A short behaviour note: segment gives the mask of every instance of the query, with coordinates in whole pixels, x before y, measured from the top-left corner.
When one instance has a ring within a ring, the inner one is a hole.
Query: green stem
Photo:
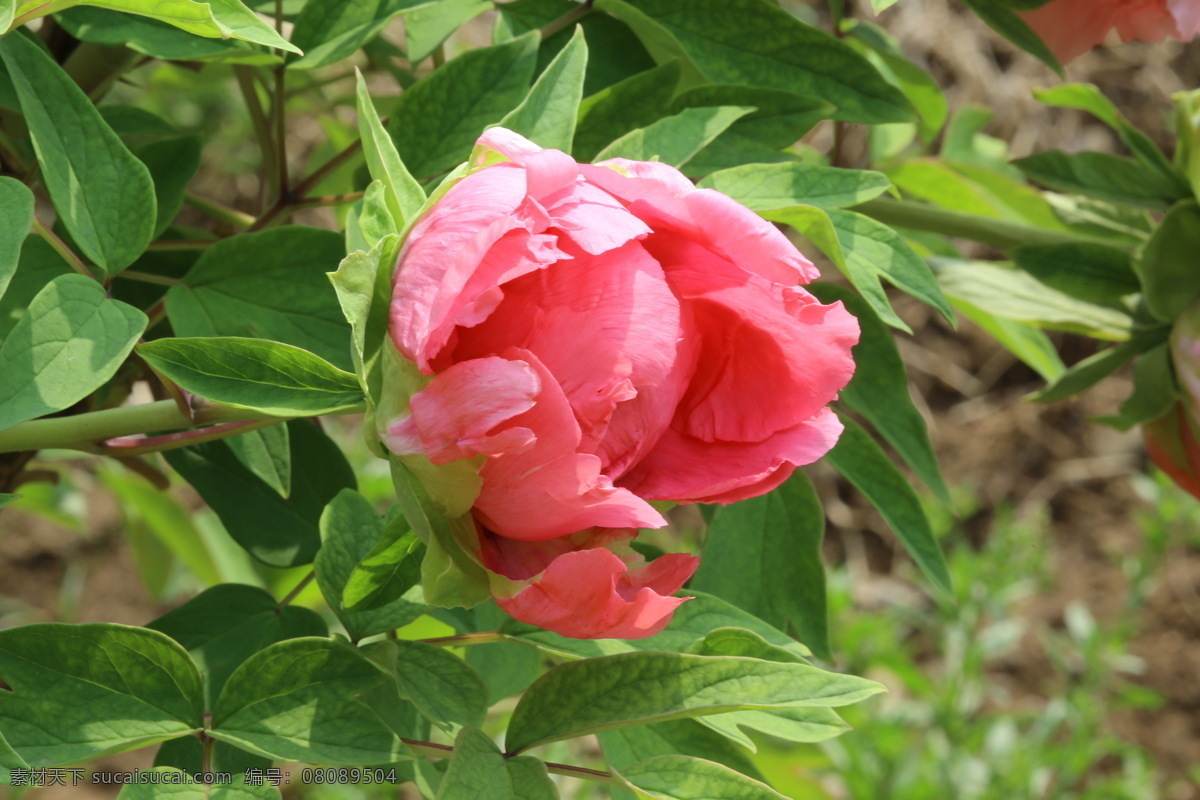
[[[182,285],[183,282],[179,279],[171,277],[152,274],[139,271],[126,269],[119,273],[113,277],[122,278],[148,283],[170,286]]]
[[[55,250],[71,267],[74,271],[89,278],[95,279],[94,275],[88,268],[79,256],[75,254],[72,250],[39,219],[35,216],[33,222],[33,230]]]
[[[1131,252],[1135,249],[1135,245],[1068,231],[1043,228],[1024,223],[953,211],[925,204],[881,199],[874,199],[850,209],[889,225],[931,232],[971,240],[1005,249],[1017,246],[1076,243],[1098,244]]]
[[[69,416],[33,420],[22,423],[0,432],[0,453],[56,448],[78,450],[94,453],[104,453],[102,442],[120,437],[171,430],[188,430],[221,423],[247,421],[264,421],[281,422],[283,418],[267,415],[257,411],[215,404],[198,397],[192,399],[192,420],[170,399],[146,404],[119,407]],[[363,409],[353,408],[337,413],[357,413]]]
[[[610,773],[606,771],[551,762],[544,762],[548,772],[569,777],[580,778],[625,789],[630,788]],[[400,738],[414,753],[431,758],[443,759],[453,757],[454,747],[421,740]]]
[[[315,578],[315,571],[311,571],[276,605],[276,611],[279,611],[292,603],[299,595]]]
[[[541,40],[543,41],[571,25],[592,11],[592,0],[584,0],[577,8],[573,9],[540,29]]]
[[[234,65],[234,71],[247,106],[256,138],[260,146],[262,163],[265,173],[262,185],[263,190],[262,195],[265,199],[267,187],[277,186],[280,179],[278,173],[278,160],[275,150],[275,144],[268,118],[264,112],[255,82],[254,68],[244,65]]]
[[[424,643],[443,647],[475,645],[508,641],[508,637],[497,631],[489,631],[430,638],[419,640]]]
[[[252,225],[255,219],[253,216],[208,199],[201,197],[190,191],[186,191],[184,198],[186,204],[216,219],[227,223],[234,227],[244,229]]]
[[[170,252],[204,250],[217,243],[220,239],[180,239],[178,240],[161,240],[150,243],[147,247],[147,252]]]

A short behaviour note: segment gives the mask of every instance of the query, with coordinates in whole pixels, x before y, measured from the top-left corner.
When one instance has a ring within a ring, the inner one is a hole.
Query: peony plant
[[[835,709],[881,692],[881,684],[840,672],[825,608],[822,501],[803,468],[821,458],[880,512],[933,591],[953,591],[925,506],[950,499],[894,338],[911,330],[892,300],[902,291],[952,323],[962,315],[983,325],[1050,382],[1043,399],[1069,396],[1135,358],[1136,392],[1109,422],[1147,428],[1151,455],[1185,486],[1194,472],[1186,311],[1196,299],[1195,98],[1178,99],[1180,147],[1172,161],[1092,87],[1067,84],[1040,93],[1045,102],[1089,110],[1112,127],[1130,155],[1042,153],[1010,162],[967,115],[950,121],[937,84],[881,29],[833,1],[820,26],[793,5],[765,0],[371,0],[0,2],[0,521],[6,533],[41,508],[33,483],[83,481],[119,497],[145,587],[165,611],[136,625],[44,619],[0,629],[0,784],[98,780],[79,764],[153,746],[154,768],[133,772],[120,797],[283,797],[325,783],[361,783],[439,800],[556,798],[560,775],[591,781],[606,796],[779,798],[749,758],[745,728],[803,744],[845,731]],[[965,0],[984,20],[1053,69],[1113,26],[1128,37],[1191,37],[1197,22],[1189,4],[1093,4],[1085,25],[1064,26],[1061,2]],[[1042,329],[1065,329],[1115,344],[1068,370]],[[850,123],[873,129],[871,155],[855,162],[844,146]],[[990,262],[959,257],[963,237],[994,246]],[[805,143],[817,126],[832,130],[832,153]],[[831,264],[822,277],[796,244]]]

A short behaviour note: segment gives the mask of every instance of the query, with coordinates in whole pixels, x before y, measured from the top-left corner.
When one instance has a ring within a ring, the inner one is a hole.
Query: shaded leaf
[[[34,198],[32,192],[21,182],[9,177],[0,177],[0,298],[4,295],[10,281],[18,266],[22,247],[32,225],[34,212]]]
[[[721,597],[782,630],[793,623],[802,641],[823,658],[830,659],[825,579],[820,550],[825,522],[819,499],[807,478],[799,472],[768,494],[720,509],[709,527],[701,565],[691,583],[696,588]]]
[[[888,523],[913,559],[934,585],[948,594],[952,594],[951,578],[939,543],[931,530],[928,520],[913,489],[871,437],[851,419],[842,415],[841,419],[845,427],[837,444],[826,456],[827,461],[871,502]]]
[[[229,336],[268,339],[308,350],[342,369],[351,369],[352,361],[348,344],[349,332],[326,274],[340,262],[344,254],[342,238],[332,231],[304,226],[286,226],[222,239],[206,249],[184,278],[182,286],[172,286],[166,295],[166,311],[177,335],[185,337]]]
[[[250,657],[230,675],[216,703],[213,714],[211,736],[266,757],[275,759],[350,765],[372,765],[407,760],[412,755],[392,730],[358,697],[388,681],[386,673],[351,647],[326,638],[299,638],[276,643]]]
[[[64,764],[143,746],[199,730],[202,722],[203,696],[200,674],[184,649],[161,632],[108,623],[83,624],[41,623],[0,631],[0,674],[13,691],[0,691],[0,728],[21,757],[33,767]]]
[[[291,605],[280,608],[276,600],[262,588],[239,584],[222,584],[207,589],[183,604],[152,621],[145,627],[167,634],[186,649],[199,668],[204,686],[205,708],[211,708],[225,683],[234,670],[253,654],[274,643],[299,637],[327,635],[327,629],[319,615],[308,609]]]

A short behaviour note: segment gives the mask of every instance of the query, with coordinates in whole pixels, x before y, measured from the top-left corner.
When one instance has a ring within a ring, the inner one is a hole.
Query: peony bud
[[[853,374],[850,348],[858,339],[857,321],[838,303],[823,305],[801,287],[818,272],[775,227],[723,194],[695,186],[669,165],[614,160],[598,165],[579,164],[562,152],[545,149],[498,127],[483,134],[467,172],[412,226],[398,258],[390,316],[391,365],[386,367],[380,436],[386,445],[422,482],[432,498],[451,514],[471,513],[479,539],[474,558],[492,573],[492,594],[514,617],[569,636],[638,638],[660,631],[681,599],[671,597],[696,569],[696,558],[676,553],[647,564],[626,545],[639,529],[665,526],[656,501],[726,503],[763,494],[834,446],[842,427],[828,405]]]

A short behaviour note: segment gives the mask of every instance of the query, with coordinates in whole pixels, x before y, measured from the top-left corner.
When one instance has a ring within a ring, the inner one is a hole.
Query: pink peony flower
[[[395,274],[389,327],[392,344],[411,368],[400,413],[384,421],[386,446],[417,473],[445,507],[470,508],[479,534],[479,561],[496,576],[491,589],[500,605],[521,620],[576,638],[649,636],[661,630],[683,598],[671,597],[694,572],[698,559],[684,554],[665,555],[647,565],[627,544],[639,528],[659,528],[667,522],[650,501],[728,503],[765,493],[834,446],[842,427],[827,405],[853,374],[850,348],[858,339],[858,323],[839,303],[823,305],[801,287],[819,274],[776,228],[725,195],[695,186],[667,165],[615,159],[598,165],[578,164],[562,151],[544,150],[508,130],[494,128],[480,138],[468,172],[418,220],[404,242]]]
[[[1182,403],[1176,403],[1168,413],[1158,419],[1143,425],[1143,432],[1148,454],[1152,462],[1172,479],[1178,486],[1200,499],[1200,445],[1197,441],[1196,429]]]
[[[1054,0],[1040,8],[1020,14],[1023,18],[1045,42],[1059,60],[1065,63],[1083,54],[1102,42],[1114,27],[1124,41],[1160,42],[1169,36],[1184,41],[1192,39],[1200,30],[1200,0]]]

